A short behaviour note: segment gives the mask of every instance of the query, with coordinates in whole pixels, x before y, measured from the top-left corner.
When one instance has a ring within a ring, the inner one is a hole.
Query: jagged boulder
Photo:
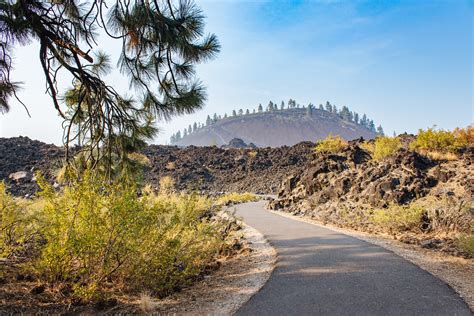
[[[246,144],[242,139],[238,138],[234,138],[229,141],[228,145],[225,145],[221,147],[224,148],[242,148],[240,149],[247,148],[256,148],[255,144],[252,143]]]
[[[288,207],[294,211],[300,211],[303,203],[311,202],[313,209],[327,207],[334,203],[348,202],[373,207],[385,207],[390,204],[405,204],[425,196],[440,183],[454,182],[456,186],[461,186],[464,191],[473,191],[474,187],[473,172],[470,166],[473,154],[466,151],[458,161],[434,161],[416,152],[410,151],[406,148],[402,148],[392,157],[379,161],[372,160],[369,152],[359,147],[361,140],[357,140],[349,143],[348,148],[337,154],[327,154],[315,153],[307,169],[300,174],[295,174],[289,177],[283,182],[277,199],[271,203],[270,207],[277,208]],[[403,135],[407,142],[411,135]]]

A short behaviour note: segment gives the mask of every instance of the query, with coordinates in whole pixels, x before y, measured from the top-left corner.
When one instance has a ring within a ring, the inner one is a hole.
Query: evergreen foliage
[[[312,116],[314,107],[313,104],[309,103],[307,108],[306,111],[307,115],[310,117]]]
[[[333,110],[332,107],[331,103],[328,101],[326,103],[325,109],[326,107],[326,111],[332,113]]]
[[[380,124],[377,128],[377,135],[382,136],[384,136],[384,131],[381,125]]]
[[[364,113],[361,119],[360,115],[356,112],[351,111],[348,106],[342,106],[341,110],[338,110],[337,106],[332,104],[327,100],[325,107],[320,103],[317,109],[311,102],[307,107],[303,106],[308,117],[312,117],[315,111],[325,111],[338,116],[342,119],[362,126],[366,128],[380,136],[384,136],[382,127],[380,124],[376,129],[374,121],[368,118]],[[293,99],[289,99],[288,103],[288,111],[299,109],[300,105]],[[271,112],[278,111],[278,105],[272,101],[270,101],[265,109],[266,112]],[[209,126],[213,121],[216,122],[222,118],[216,114],[213,115],[213,120],[208,116],[206,122],[206,126]],[[259,113],[264,113],[264,108],[260,103],[257,108],[252,110],[252,114]],[[234,110],[232,112],[232,116],[235,117],[244,115],[243,109],[239,109],[238,111]],[[174,133],[170,140],[172,144],[178,141],[179,139]],[[280,105],[280,110],[284,110],[285,104],[283,100]],[[245,115],[250,115],[250,110],[246,108]],[[228,117],[226,113],[223,118],[226,119]],[[188,127],[188,135],[191,134]],[[195,132],[194,128],[191,132]]]
[[[66,146],[66,157],[69,162],[69,144],[76,139],[81,142],[84,157],[92,167],[105,167],[106,172],[110,174],[116,160],[126,157],[126,153],[139,150],[141,145],[156,134],[155,119],[168,119],[175,115],[193,112],[203,107],[206,97],[205,90],[195,74],[195,66],[213,58],[219,51],[220,47],[215,34],[204,35],[204,15],[192,1],[180,1],[174,4],[169,1],[57,1],[21,0],[15,1],[2,1],[0,5],[0,22],[2,30],[0,57],[0,111],[6,112],[21,85],[11,80],[14,60],[13,50],[17,46],[35,42],[39,44],[38,61],[42,68],[47,89],[55,108],[64,121],[64,142]],[[128,78],[136,94],[132,97],[126,97],[112,86],[105,79],[109,57],[97,49],[104,38],[99,38],[99,34],[122,44],[118,65],[120,72]],[[72,87],[62,99],[58,86],[62,85],[62,78],[72,76]]]

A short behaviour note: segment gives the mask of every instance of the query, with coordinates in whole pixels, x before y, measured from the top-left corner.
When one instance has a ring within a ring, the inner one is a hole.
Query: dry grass
[[[219,205],[225,205],[231,203],[237,204],[238,203],[242,203],[251,202],[259,200],[259,197],[252,193],[246,192],[244,193],[231,193],[223,195],[216,200],[216,204]]]
[[[160,194],[168,195],[174,192],[175,188],[175,183],[173,178],[169,176],[165,176],[159,179],[159,188]]]
[[[165,167],[165,169],[169,170],[170,171],[175,170],[176,166],[175,162],[168,162]]]
[[[249,157],[254,158],[257,156],[258,152],[256,151],[249,151],[248,154]]]
[[[399,231],[406,231],[413,230],[419,232],[419,228],[421,224],[422,215],[424,211],[422,208],[414,204],[409,205],[392,205],[385,209],[381,209],[375,210],[371,218],[371,222],[381,228],[390,232]]]
[[[139,306],[141,311],[146,314],[152,313],[156,308],[157,304],[148,292],[145,292],[140,295]]]
[[[453,161],[458,160],[459,157],[454,153],[450,152],[429,151],[427,151],[419,152],[433,160],[440,161]]]

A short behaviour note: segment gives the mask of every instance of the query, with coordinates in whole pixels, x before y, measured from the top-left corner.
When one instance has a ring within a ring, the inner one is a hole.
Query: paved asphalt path
[[[256,294],[238,311],[237,315],[472,315],[467,305],[448,285],[404,259],[385,249],[346,235],[321,227],[277,215],[264,210],[265,201],[241,204],[236,207],[237,213],[246,223],[263,233],[278,252],[277,266],[265,286]]]

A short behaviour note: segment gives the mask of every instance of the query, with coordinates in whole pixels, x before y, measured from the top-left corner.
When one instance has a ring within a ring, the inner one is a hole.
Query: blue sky
[[[278,102],[292,98],[301,104],[330,102],[339,106],[346,105],[357,112],[366,114],[384,127],[387,133],[411,132],[434,125],[448,129],[472,123],[474,118],[473,95],[473,1],[339,1],[335,0],[291,1],[197,1],[207,17],[207,31],[216,33],[223,48],[217,59],[198,67],[198,74],[208,88],[208,101],[205,108],[194,114],[175,118],[170,122],[158,122],[161,132],[154,143],[167,143],[171,134],[195,121],[204,122],[207,115],[229,113],[234,109],[256,108],[259,103]],[[59,144],[61,140],[60,122],[48,98],[44,93],[44,84],[34,45],[17,50],[15,79],[26,82],[21,96],[28,104],[33,117],[28,118],[21,106],[15,106],[9,114],[0,117],[0,133],[5,137],[21,135]],[[121,89],[127,89],[127,80],[117,74],[110,79]],[[109,52],[117,48],[118,43],[109,42],[101,48]]]

